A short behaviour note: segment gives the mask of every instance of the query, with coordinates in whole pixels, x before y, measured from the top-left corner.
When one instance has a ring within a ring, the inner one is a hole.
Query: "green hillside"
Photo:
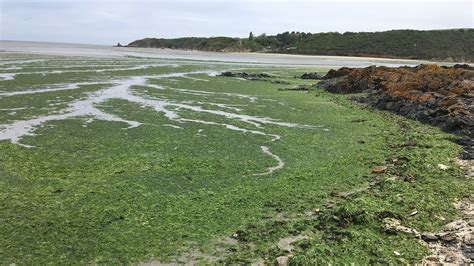
[[[400,58],[434,60],[474,62],[474,29],[455,29],[451,30],[434,30],[428,31],[406,30],[396,30],[381,32],[350,32],[340,33],[334,32],[324,33],[286,32],[271,36],[263,34],[255,37],[251,34],[245,39],[225,37],[197,38],[191,37],[187,38],[167,39],[148,38],[131,42],[128,47],[144,47],[197,50],[226,52],[233,51],[237,52],[244,51],[297,54],[318,55],[353,56],[366,56]]]
[[[165,39],[147,38],[139,40],[133,42],[128,45],[130,47],[163,48],[176,49],[197,50],[208,51],[242,51],[246,50],[251,51],[255,51],[255,50],[247,48],[249,45],[248,41],[241,39],[237,38],[223,37],[201,38],[195,37],[184,37],[186,38],[169,39]]]

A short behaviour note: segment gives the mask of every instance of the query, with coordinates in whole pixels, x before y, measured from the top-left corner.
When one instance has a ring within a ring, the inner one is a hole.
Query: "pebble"
[[[275,266],[287,266],[289,261],[289,258],[286,256],[279,256],[281,257],[277,257],[275,262]]]
[[[452,241],[456,240],[456,235],[453,233],[446,233],[448,234],[444,234],[440,235],[440,238],[444,241],[448,242],[452,242]]]
[[[438,166],[441,170],[445,170],[449,169],[449,166],[447,166],[443,164],[438,164]]]
[[[377,174],[381,174],[385,172],[387,168],[388,167],[382,166],[375,166],[374,168],[373,166],[372,173]]]
[[[439,239],[439,237],[433,234],[427,233],[425,233],[421,235],[421,237],[424,241],[429,242],[438,241]]]

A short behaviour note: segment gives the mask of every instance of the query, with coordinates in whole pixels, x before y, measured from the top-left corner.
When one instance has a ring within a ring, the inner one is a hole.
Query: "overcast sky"
[[[80,0],[0,0],[0,40],[22,40],[106,44],[125,43],[145,37],[162,37],[167,38],[189,36],[223,36],[246,37],[251,30],[256,34],[266,33],[273,34],[285,31],[323,32],[332,31],[380,31],[394,29],[426,29],[473,28],[474,12],[473,0],[400,0],[396,1],[376,0],[357,1],[353,0],[329,0],[323,1],[311,0],[196,0]]]

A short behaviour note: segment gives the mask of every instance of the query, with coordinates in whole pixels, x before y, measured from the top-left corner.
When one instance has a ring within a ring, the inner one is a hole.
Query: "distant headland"
[[[126,46],[131,47],[162,48],[188,50],[195,50],[221,52],[257,52],[272,53],[341,56],[360,56],[441,61],[456,62],[474,62],[474,29],[449,29],[445,30],[431,30],[427,31],[413,30],[395,30],[380,32],[350,32],[340,33],[336,32],[320,33],[286,32],[275,35],[261,34],[257,36],[250,32],[248,38],[216,37],[188,37],[172,39],[154,38],[147,38],[134,41]]]

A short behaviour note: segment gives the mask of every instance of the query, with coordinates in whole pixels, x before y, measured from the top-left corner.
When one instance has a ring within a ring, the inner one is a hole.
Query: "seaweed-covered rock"
[[[266,73],[254,73],[238,72],[234,72],[226,71],[228,72],[223,72],[219,75],[217,76],[227,77],[231,77],[247,79],[260,79],[271,78],[272,76]]]
[[[470,66],[469,64],[456,64],[451,67],[455,68],[459,68],[469,70],[474,70],[474,66]],[[448,67],[442,67],[445,68],[450,68]]]
[[[274,80],[276,81],[271,81],[272,84],[289,85],[290,84],[289,82],[280,80]]]
[[[282,91],[310,91],[311,89],[311,87],[304,85],[299,85],[299,86],[287,88],[280,88],[277,90]]]
[[[309,73],[305,73],[299,78],[304,79],[310,79],[319,80],[323,78],[324,77],[320,74],[316,72],[307,72]]]
[[[331,92],[338,93],[351,93],[368,92],[368,96],[357,98],[365,103],[380,109],[384,109],[441,127],[445,131],[462,134],[471,139],[470,143],[465,144],[466,151],[463,157],[468,158],[473,158],[474,110],[473,100],[474,96],[474,72],[473,67],[466,65],[455,65],[451,67],[442,67],[435,65],[421,65],[414,67],[400,67],[396,68],[371,66],[366,68],[341,68],[337,70],[330,70],[317,85]]]

